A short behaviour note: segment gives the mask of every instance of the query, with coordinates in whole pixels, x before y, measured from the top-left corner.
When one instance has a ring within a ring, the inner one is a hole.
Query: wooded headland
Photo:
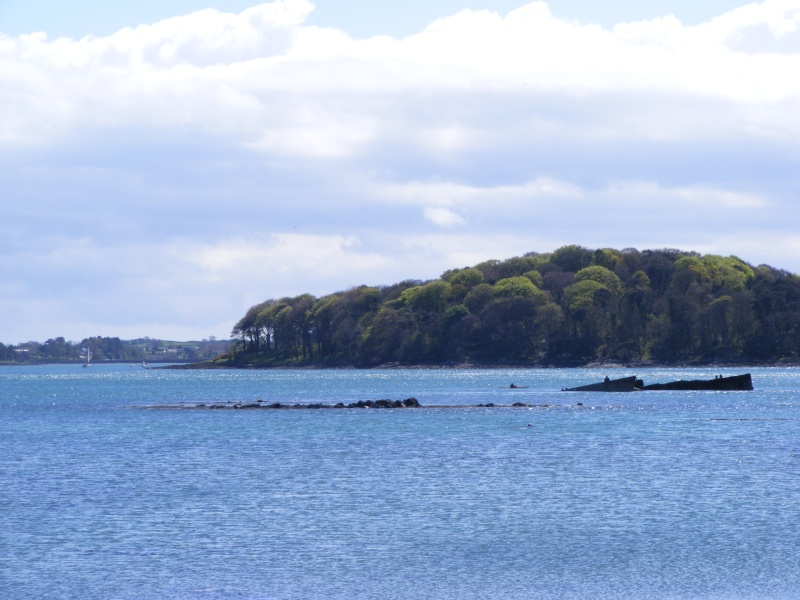
[[[753,266],[739,258],[675,250],[589,249],[572,244],[548,253],[536,253],[449,270],[433,281],[409,280],[386,286],[360,286],[317,298],[309,294],[265,301],[250,308],[233,328],[234,350],[214,361],[215,366],[248,367],[297,366],[360,367],[426,365],[474,365],[577,366],[596,361],[631,363],[753,363],[797,362],[800,358],[800,277],[767,265]]]
[[[199,342],[172,342],[148,338],[127,341],[97,336],[73,343],[61,337],[11,346],[0,345],[0,363],[83,362],[90,352],[93,361],[189,362],[196,368],[439,366],[580,366],[597,362],[631,364],[773,364],[800,363],[800,276],[766,265],[754,266],[733,255],[728,257],[676,250],[590,249],[571,244],[549,253],[536,253],[449,270],[433,281],[408,280],[385,286],[360,286],[317,298],[309,294],[268,300],[251,307],[232,329],[231,340],[206,339]]]

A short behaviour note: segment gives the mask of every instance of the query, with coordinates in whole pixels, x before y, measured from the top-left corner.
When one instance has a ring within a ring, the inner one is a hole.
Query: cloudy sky
[[[250,305],[267,299],[308,292],[319,296],[363,283],[374,285],[437,277],[446,269],[577,243],[589,247],[677,248],[739,257],[800,273],[800,0],[771,0],[747,5],[734,0],[621,2],[590,0],[515,1],[427,0],[387,3],[362,0],[282,0],[258,5],[244,0],[146,0],[114,4],[104,0],[0,2],[0,342],[14,343],[60,336],[77,341],[91,335],[182,339],[225,338]]]

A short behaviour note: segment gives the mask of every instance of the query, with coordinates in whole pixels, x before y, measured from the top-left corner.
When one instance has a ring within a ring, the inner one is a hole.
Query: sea
[[[726,599],[800,598],[800,368],[762,368],[271,370],[169,370],[100,363],[89,368],[73,365],[0,367],[0,599],[482,599]],[[747,392],[650,391],[618,394],[565,392],[561,389],[634,374],[650,383],[738,374],[750,371],[755,390]],[[196,405],[335,403],[415,397],[423,407],[395,409],[209,410]]]

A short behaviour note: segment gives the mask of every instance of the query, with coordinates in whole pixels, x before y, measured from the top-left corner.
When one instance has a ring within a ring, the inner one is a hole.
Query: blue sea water
[[[66,365],[0,368],[0,598],[161,599],[600,599],[788,599],[800,595],[800,369],[752,368],[755,392],[653,392],[626,394],[562,393],[559,389],[633,373],[651,383],[745,372],[741,370],[383,370],[173,371],[100,364],[88,369]],[[386,410],[180,410],[155,407],[235,402],[328,403],[416,397],[426,408]],[[510,408],[514,401],[538,405],[534,408]],[[490,402],[505,408],[474,408]],[[508,390],[510,382],[528,388]]]

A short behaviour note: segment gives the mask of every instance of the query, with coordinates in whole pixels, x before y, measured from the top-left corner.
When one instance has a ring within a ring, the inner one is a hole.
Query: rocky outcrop
[[[362,400],[347,404],[340,402],[336,404],[313,403],[309,404],[286,404],[278,403],[266,404],[261,401],[246,404],[242,403],[223,405],[212,405],[207,407],[204,405],[197,405],[196,408],[202,408],[219,409],[230,408],[239,410],[254,409],[324,409],[389,408],[420,408],[421,406],[418,400],[414,397],[403,400],[394,400],[385,399],[373,401],[371,400],[364,401]]]

